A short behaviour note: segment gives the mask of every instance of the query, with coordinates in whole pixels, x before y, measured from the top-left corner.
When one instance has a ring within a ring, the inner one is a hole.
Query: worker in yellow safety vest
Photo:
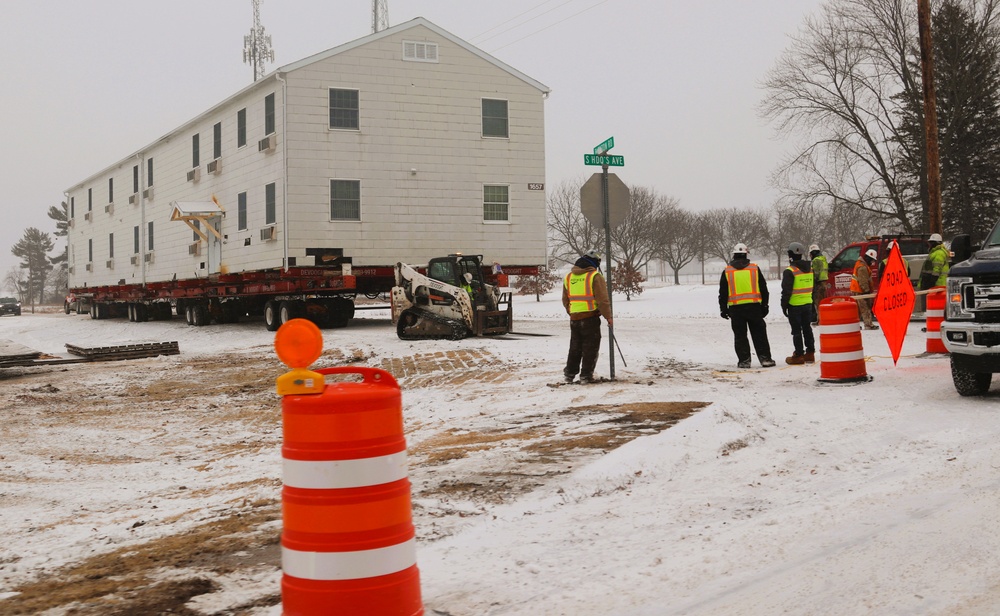
[[[768,313],[769,294],[765,278],[759,267],[748,260],[748,249],[744,243],[737,243],[733,248],[731,261],[722,273],[720,280],[719,301],[721,317],[730,320],[734,338],[734,345],[738,360],[738,368],[751,368],[751,350],[747,335],[748,329],[758,358],[762,367],[770,367],[774,366],[766,330],[765,318]]]
[[[814,336],[811,327],[814,309],[812,295],[814,284],[814,275],[811,269],[812,263],[804,258],[805,249],[801,243],[793,242],[788,245],[787,252],[790,264],[783,272],[782,281],[781,307],[784,315],[788,318],[791,328],[794,350],[792,356],[785,358],[788,365],[798,365],[815,362]]]
[[[601,330],[600,317],[605,316],[609,329],[613,327],[611,305],[604,276],[599,272],[601,257],[597,252],[590,251],[578,259],[571,271],[564,279],[562,302],[570,319],[571,338],[567,361],[564,371],[564,379],[566,383],[573,383],[578,373],[582,384],[596,382],[595,372],[601,340]]]
[[[943,244],[943,238],[939,233],[933,233],[929,239],[930,250],[921,270],[919,284],[920,290],[925,290],[946,285],[947,275],[949,271],[950,252]]]

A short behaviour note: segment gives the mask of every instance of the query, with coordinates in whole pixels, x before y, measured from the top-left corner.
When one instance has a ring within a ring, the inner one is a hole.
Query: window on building
[[[88,239],[88,262],[92,262],[93,260],[93,239]]]
[[[193,235],[193,241],[198,242],[201,238],[197,230],[201,228],[201,223],[198,219],[193,222],[194,230],[192,231]]]
[[[509,220],[509,187],[505,185],[485,185],[484,190],[483,221],[501,221],[505,222]]]
[[[214,124],[213,131],[213,159],[219,159],[222,155],[222,123],[221,122]]]
[[[486,137],[498,137],[509,138],[508,121],[508,104],[507,100],[487,99],[482,99],[482,134]]]
[[[88,212],[92,211],[93,207],[92,188],[88,188]]]
[[[237,117],[237,148],[245,146],[247,141],[246,124],[246,109],[245,108],[238,110]]]
[[[331,220],[337,220],[360,221],[360,180],[339,180],[333,179],[331,183]]]
[[[359,90],[334,89],[329,90],[329,105],[330,129],[359,129]]]
[[[109,237],[109,259],[113,259],[114,257],[114,234],[110,232]]]
[[[69,215],[70,219],[75,218],[75,197],[71,197],[70,200],[70,210]]]
[[[407,61],[430,62],[438,62],[438,45],[434,43],[407,41],[403,41],[403,59]]]
[[[245,230],[248,228],[247,213],[247,192],[238,193],[238,230]]]
[[[200,159],[199,134],[194,134],[192,137],[192,168],[197,168],[200,164]]]
[[[147,251],[154,251],[154,225],[153,221],[148,222],[147,239]]]
[[[135,165],[133,168],[133,193],[138,193],[140,189],[139,170],[139,165]]]
[[[133,254],[140,254],[140,228],[137,224],[133,229]]]
[[[275,132],[275,95],[273,93],[266,96],[264,100],[265,106],[264,116],[265,124],[265,135],[269,135]]]
[[[108,203],[113,203],[114,199],[114,185],[113,178],[108,178]]]
[[[265,186],[265,224],[274,224],[276,221],[276,183],[270,183]]]
[[[153,187],[153,159],[150,157],[147,161],[147,187]]]

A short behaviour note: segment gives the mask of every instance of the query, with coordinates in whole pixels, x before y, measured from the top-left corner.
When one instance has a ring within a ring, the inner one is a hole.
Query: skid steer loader
[[[511,332],[512,314],[510,295],[499,291],[497,286],[487,284],[483,276],[481,255],[453,255],[431,259],[424,274],[415,267],[401,263],[395,265],[395,286],[391,289],[392,319],[396,323],[398,338],[405,340],[434,339],[461,339],[469,336],[502,335]]]

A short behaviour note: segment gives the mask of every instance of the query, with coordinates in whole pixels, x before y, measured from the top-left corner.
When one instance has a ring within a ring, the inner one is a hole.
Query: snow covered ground
[[[737,370],[729,323],[719,318],[715,285],[653,288],[631,301],[615,296],[616,333],[627,366],[616,356],[616,383],[557,387],[568,344],[568,327],[557,295],[515,299],[515,330],[541,335],[512,340],[402,342],[379,310],[363,314],[347,329],[324,331],[327,350],[362,353],[370,364],[416,354],[471,349],[490,355],[506,378],[440,384],[401,380],[409,447],[417,450],[445,428],[460,430],[543,415],[555,422],[577,407],[648,402],[706,402],[707,406],[673,426],[593,457],[518,497],[479,506],[474,515],[455,517],[440,534],[418,527],[418,563],[427,613],[445,615],[671,615],[873,614],[1000,615],[1000,395],[961,399],[952,387],[947,356],[924,357],[923,323],[912,322],[896,367],[880,331],[863,331],[868,384],[820,384],[820,366],[786,366],[781,360],[792,351],[789,329],[777,306],[778,282],[773,282],[768,332],[777,368]],[[132,465],[128,468],[132,499],[117,499],[107,521],[89,515],[77,525],[67,512],[112,508],[95,478],[87,476],[88,490],[73,490],[62,480],[26,487],[9,480],[15,472],[50,478],[52,459],[32,456],[21,432],[16,443],[0,423],[0,524],[9,540],[0,550],[0,598],[13,596],[18,585],[69,564],[95,533],[109,546],[142,541],[146,526],[130,533],[117,532],[133,508],[150,520],[162,514],[148,511],[156,492],[184,479],[164,479],[162,465]],[[258,324],[189,328],[179,321],[133,324],[121,320],[95,321],[77,315],[29,315],[0,319],[0,337],[52,354],[64,353],[63,345],[179,340],[182,356],[119,363],[101,382],[115,390],[138,367],[171,366],[182,358],[268,355],[273,337]],[[231,614],[230,607],[276,589],[281,575],[271,566],[191,601],[186,607],[201,614]],[[226,464],[227,478],[281,477],[274,430],[253,436],[266,446]],[[417,507],[434,507],[418,491],[445,471],[420,465],[414,456],[411,471]],[[0,378],[4,400],[16,400],[31,372]],[[82,367],[70,366],[48,379],[61,388],[59,379],[87,381]],[[198,502],[206,516],[232,502],[230,494]],[[129,445],[139,459],[153,440],[137,439]],[[597,373],[609,374],[606,337]],[[280,614],[278,605],[239,613]],[[254,404],[279,408],[276,396]],[[267,485],[254,487],[255,494],[275,490]]]

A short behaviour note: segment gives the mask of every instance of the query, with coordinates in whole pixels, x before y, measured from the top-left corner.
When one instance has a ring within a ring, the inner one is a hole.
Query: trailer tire
[[[278,303],[273,300],[268,300],[264,306],[264,320],[267,331],[276,331],[280,326],[278,310]]]
[[[305,313],[305,306],[303,302],[294,300],[285,300],[280,303],[279,308],[279,321],[282,325],[287,322],[296,318],[301,318]]]
[[[146,304],[136,303],[134,309],[134,316],[136,322],[146,322],[148,319],[148,308]]]
[[[127,310],[127,317],[129,322],[135,322],[136,320],[135,308],[135,304],[131,303],[128,303],[126,308]]]
[[[68,301],[64,301],[64,310],[65,314],[69,315],[71,311],[70,309],[70,305]]]
[[[184,314],[185,322],[189,325],[193,325],[193,305],[186,305],[184,308]]]
[[[195,304],[191,309],[192,320],[191,324],[196,327],[200,327],[209,324],[209,314],[206,306],[202,304]]]

